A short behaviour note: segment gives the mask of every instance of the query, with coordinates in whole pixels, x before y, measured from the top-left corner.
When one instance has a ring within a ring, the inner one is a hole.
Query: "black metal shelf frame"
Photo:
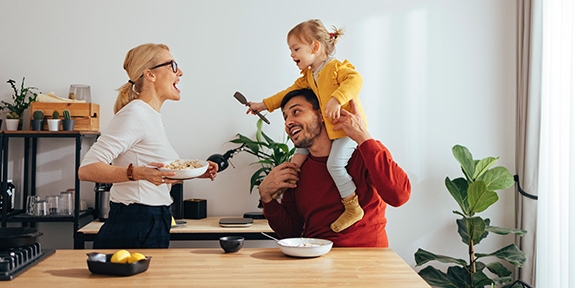
[[[24,138],[24,163],[22,195],[22,202],[25,202],[28,195],[36,195],[36,175],[38,138],[70,138],[75,140],[75,167],[74,176],[75,181],[74,185],[75,191],[74,212],[72,216],[49,217],[34,217],[23,215],[23,211],[7,212],[8,205],[7,201],[2,201],[1,226],[6,228],[7,222],[36,223],[37,222],[73,222],[74,248],[78,247],[78,239],[76,239],[76,231],[88,223],[93,219],[94,214],[92,209],[84,211],[80,211],[80,181],[78,177],[78,171],[81,161],[81,151],[83,139],[88,138],[96,139],[101,134],[97,132],[71,131],[57,131],[59,132],[22,130],[20,131],[4,131],[0,132],[1,154],[2,164],[0,168],[1,174],[1,191],[3,199],[7,199],[8,162],[9,148],[9,140],[12,138]],[[92,216],[87,222],[81,219]]]

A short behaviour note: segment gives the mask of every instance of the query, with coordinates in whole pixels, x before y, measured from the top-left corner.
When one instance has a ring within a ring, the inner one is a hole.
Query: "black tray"
[[[134,263],[115,263],[109,262],[113,254],[105,254],[94,252],[86,254],[88,255],[87,263],[90,272],[94,274],[99,274],[117,276],[129,276],[141,273],[147,270],[149,266],[151,260],[151,256],[148,256],[144,259]]]

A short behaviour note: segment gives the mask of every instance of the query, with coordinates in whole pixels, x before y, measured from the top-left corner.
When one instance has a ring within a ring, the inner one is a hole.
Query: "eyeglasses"
[[[170,65],[171,65],[172,71],[175,73],[177,73],[178,69],[177,63],[173,60],[170,60],[170,61],[160,64],[157,65],[149,69],[154,69],[165,66]]]
[[[151,68],[150,69],[150,70],[165,66],[170,65],[171,65],[172,71],[175,73],[177,73],[178,69],[177,63],[173,60],[170,60],[170,61],[163,63],[157,65]],[[145,75],[143,74],[138,78],[141,78]]]

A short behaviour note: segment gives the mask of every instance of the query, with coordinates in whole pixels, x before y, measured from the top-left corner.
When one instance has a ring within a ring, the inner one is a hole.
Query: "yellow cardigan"
[[[344,62],[334,59],[327,63],[319,72],[318,77],[317,84],[315,83],[312,71],[309,68],[301,72],[302,76],[295,81],[293,85],[278,93],[263,100],[269,113],[280,107],[283,97],[290,91],[306,88],[312,89],[318,97],[322,115],[324,114],[325,106],[329,100],[333,97],[339,102],[343,109],[349,110],[349,100],[354,99],[355,104],[358,111],[361,115],[365,124],[367,125],[367,121],[362,104],[359,99],[359,93],[362,87],[363,79],[361,75],[356,71],[354,66],[345,59]],[[335,139],[347,136],[343,130],[333,130],[332,119],[323,116],[326,129],[330,139]]]

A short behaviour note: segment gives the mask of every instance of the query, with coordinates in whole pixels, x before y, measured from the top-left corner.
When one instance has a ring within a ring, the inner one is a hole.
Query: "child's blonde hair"
[[[341,35],[342,37],[344,29],[333,26],[332,27],[333,32],[330,33],[324,26],[322,22],[318,19],[313,19],[301,23],[292,28],[288,33],[287,38],[288,39],[293,36],[303,43],[311,44],[315,41],[320,42],[324,48],[326,56],[330,56],[334,54],[335,50],[335,45]]]

